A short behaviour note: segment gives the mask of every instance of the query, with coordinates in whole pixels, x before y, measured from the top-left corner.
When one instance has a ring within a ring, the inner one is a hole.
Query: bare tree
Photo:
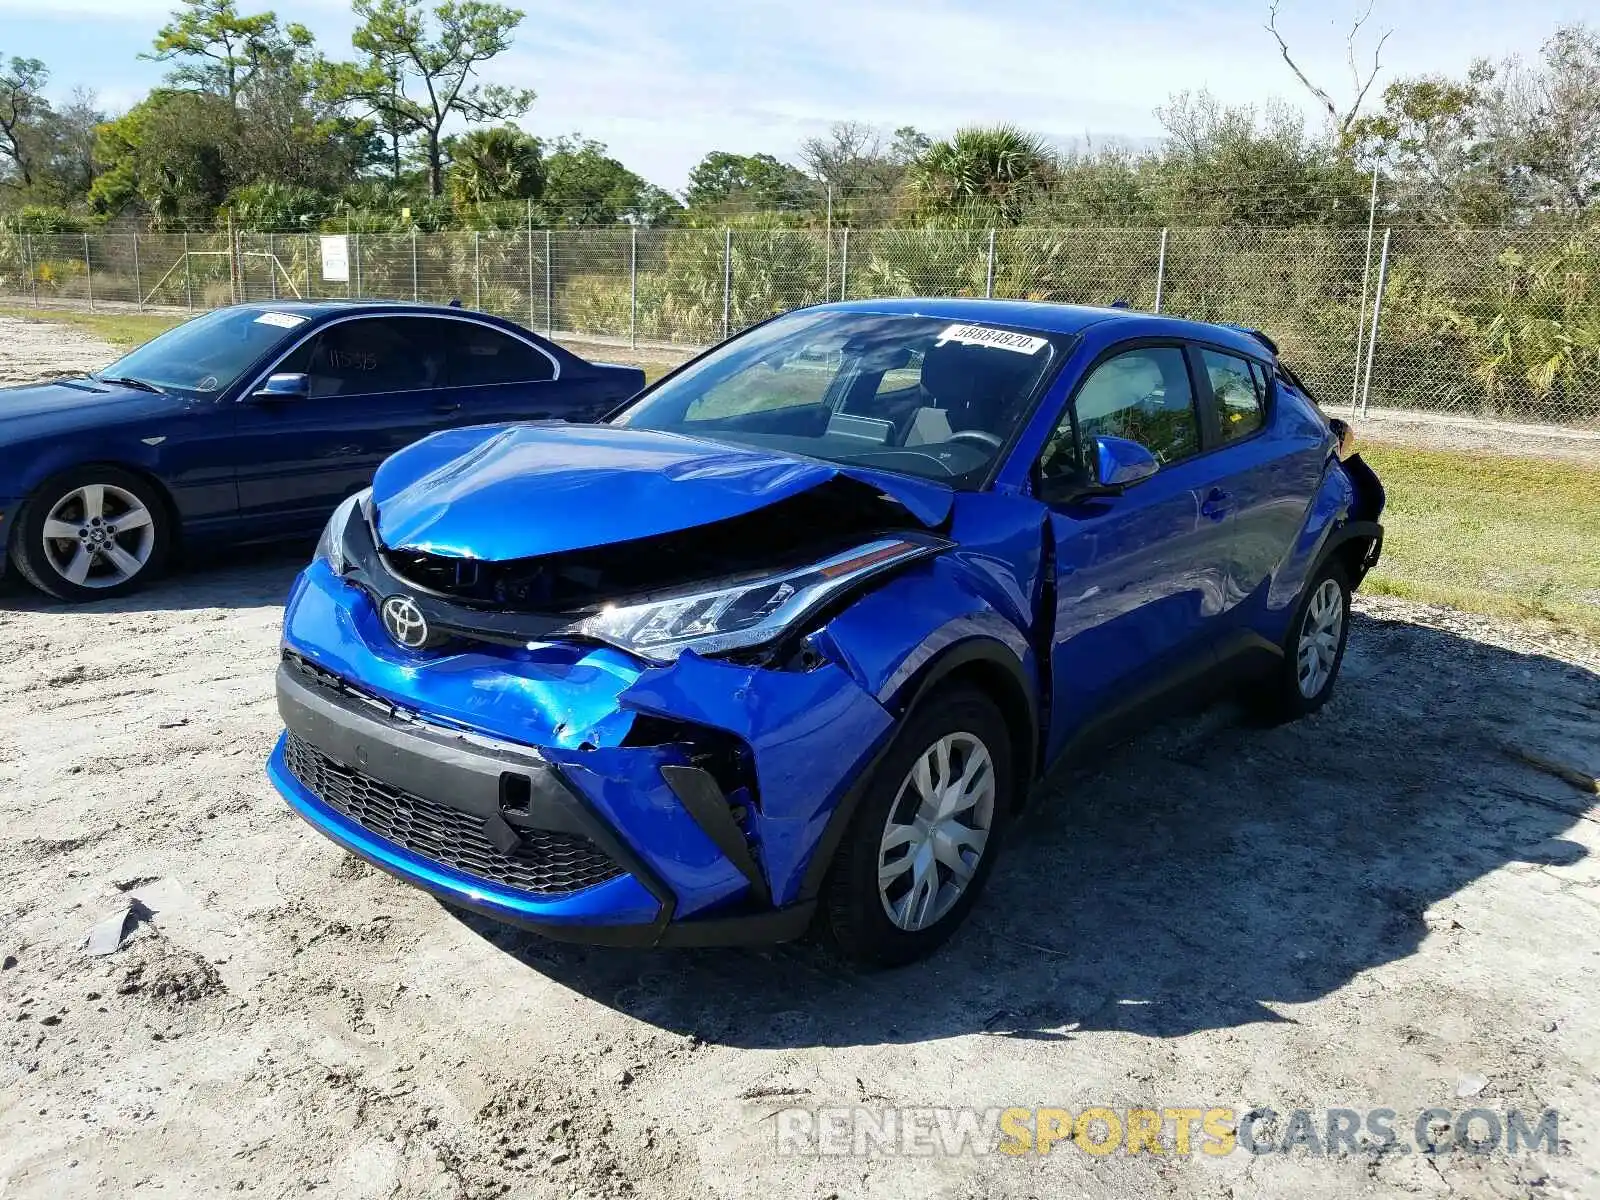
[[[1346,55],[1355,97],[1347,107],[1341,108],[1328,91],[1314,84],[1295,61],[1284,38],[1276,26],[1281,0],[1270,0],[1266,28],[1276,41],[1285,62],[1296,77],[1326,111],[1330,123],[1341,140],[1346,139],[1365,99],[1381,69],[1381,51],[1394,30],[1388,29],[1382,33],[1372,51],[1370,68],[1364,69],[1358,62],[1358,41],[1362,30],[1372,15],[1375,0],[1369,0],[1366,8],[1354,21],[1346,37]]]

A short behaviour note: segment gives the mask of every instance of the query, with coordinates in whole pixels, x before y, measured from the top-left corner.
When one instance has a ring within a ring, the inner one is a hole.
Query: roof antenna
[[[448,307],[455,308],[462,308],[462,303],[459,298],[453,298],[449,303]]]
[[[1124,298],[1119,298],[1112,301],[1110,307],[1114,309],[1122,309],[1126,310],[1131,308],[1130,302]]]

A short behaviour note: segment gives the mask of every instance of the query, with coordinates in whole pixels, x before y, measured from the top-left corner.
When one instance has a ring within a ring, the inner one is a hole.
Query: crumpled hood
[[[552,422],[462,429],[433,435],[395,454],[379,468],[372,487],[379,537],[385,546],[487,561],[520,559],[662,535],[744,515],[846,475],[888,494],[931,529],[947,518],[954,493],[944,485],[666,433],[615,426]]]

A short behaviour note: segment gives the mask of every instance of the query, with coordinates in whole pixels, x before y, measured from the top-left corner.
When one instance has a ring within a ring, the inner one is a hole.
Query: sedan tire
[[[914,710],[872,777],[837,853],[822,895],[821,913],[826,932],[846,957],[865,964],[883,966],[905,965],[931,953],[957,929],[977,898],[993,864],[1012,806],[1014,779],[1010,737],[1000,709],[981,691],[963,686],[936,693]]]
[[[146,479],[109,465],[69,470],[42,483],[20,509],[11,541],[10,556],[19,571],[32,586],[63,601],[78,602],[121,596],[137,588],[158,572],[171,546],[171,518],[163,497]]]

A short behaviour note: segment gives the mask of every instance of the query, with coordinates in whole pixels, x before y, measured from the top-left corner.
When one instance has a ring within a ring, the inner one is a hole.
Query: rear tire
[[[997,705],[973,687],[959,686],[932,695],[913,711],[870,781],[835,856],[822,892],[821,914],[824,930],[844,956],[866,965],[893,966],[911,963],[931,953],[959,927],[977,898],[993,865],[1015,798],[1010,732]]]
[[[172,523],[165,499],[149,481],[114,466],[94,466],[68,470],[41,483],[18,512],[9,553],[20,574],[35,588],[61,600],[79,602],[116,597],[135,590],[160,571],[171,545]]]
[[[1351,590],[1345,569],[1338,560],[1326,561],[1304,589],[1287,633],[1280,662],[1253,697],[1256,712],[1269,723],[1279,724],[1305,717],[1319,710],[1330,698],[1338,678],[1348,640]]]

